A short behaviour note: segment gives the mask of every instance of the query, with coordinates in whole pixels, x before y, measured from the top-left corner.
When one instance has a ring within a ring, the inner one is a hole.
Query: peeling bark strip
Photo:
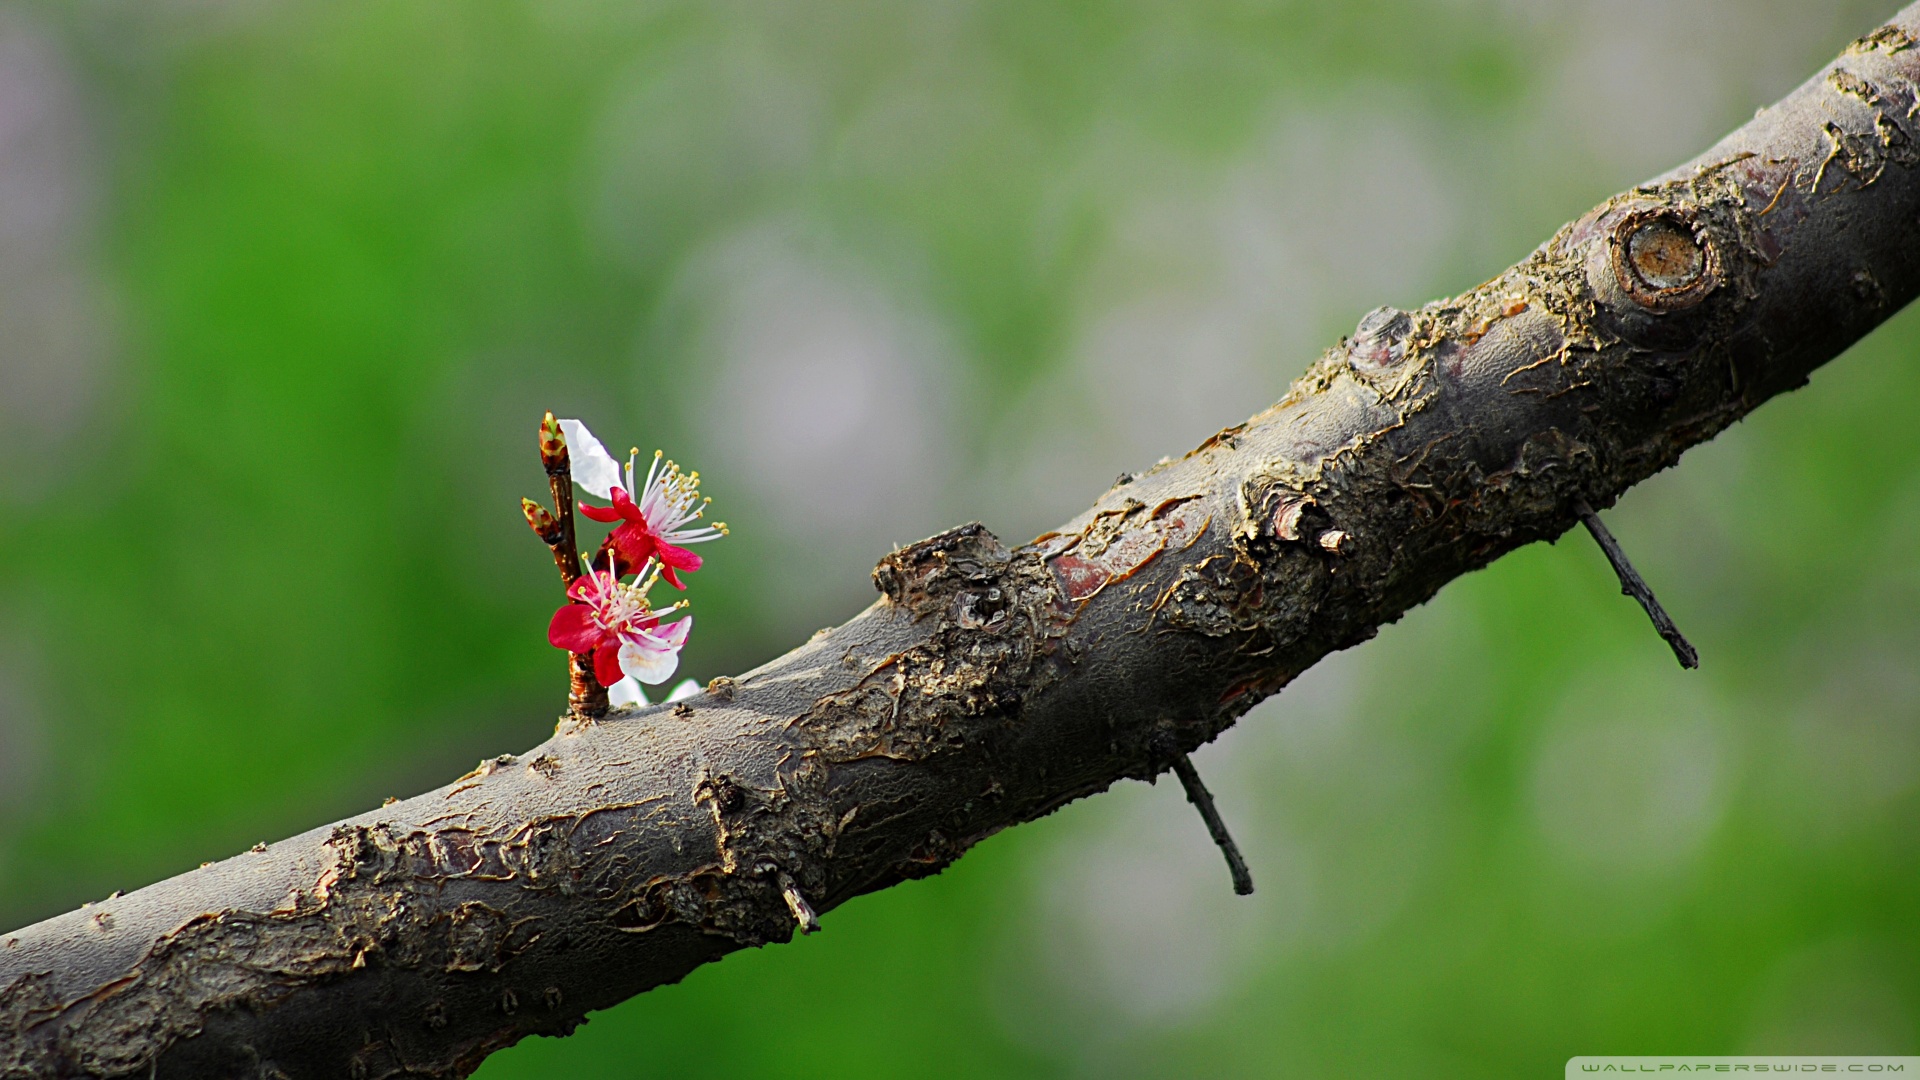
[[[1465,295],[1409,312],[1380,310],[1323,356],[1276,406],[1111,491],[1061,530],[1012,550],[973,524],[887,555],[874,574],[883,598],[848,623],[677,708],[628,709],[477,769],[454,784],[0,937],[0,1076],[321,1077],[458,1076],[529,1033],[565,1034],[585,1016],[739,948],[783,940],[850,897],[938,871],[982,838],[1130,777],[1154,777],[1329,652],[1361,642],[1457,576],[1572,526],[1581,503],[1598,508],[1783,390],[1894,312],[1920,289],[1919,4],[1702,157],[1585,214],[1512,269]]]

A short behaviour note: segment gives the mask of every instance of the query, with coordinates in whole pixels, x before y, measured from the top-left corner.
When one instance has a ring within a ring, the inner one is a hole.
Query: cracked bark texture
[[[1517,547],[1567,531],[1582,501],[1598,508],[1784,390],[1903,306],[1920,287],[1920,4],[1914,6],[1704,155],[1583,215],[1510,270],[1466,294],[1409,312],[1378,310],[1308,370],[1280,403],[1114,489],[1061,529],[1013,549],[971,524],[888,555],[874,572],[881,599],[849,622],[680,706],[621,710],[432,791],[0,937],[0,1077],[456,1077],[528,1034],[566,1034],[584,1017],[741,947],[788,940],[797,922],[860,894],[939,871],[978,840],[1129,777],[1152,778],[1329,652],[1359,643],[1455,578]]]

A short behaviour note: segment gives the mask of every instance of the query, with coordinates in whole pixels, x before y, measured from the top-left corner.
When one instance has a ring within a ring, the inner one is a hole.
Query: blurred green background
[[[0,920],[11,927],[447,780],[480,758],[539,742],[562,704],[562,659],[543,639],[558,586],[514,504],[542,487],[531,436],[542,409],[584,417],[614,445],[661,446],[702,471],[734,538],[706,548],[685,672],[701,679],[755,665],[868,602],[867,569],[889,547],[974,517],[1019,541],[1079,511],[1110,482],[1261,408],[1367,308],[1457,292],[1493,274],[1601,198],[1696,153],[1892,12],[1892,0],[1233,0],[825,2],[84,0],[0,7]],[[1176,786],[1131,784],[994,839],[942,875],[847,904],[814,939],[735,956],[599,1016],[570,1040],[534,1039],[489,1061],[484,1080],[552,1076],[1554,1076],[1573,1053],[1920,1053],[1920,363],[1920,319],[1907,312],[1789,396],[1629,495],[1608,518],[1705,658],[1683,674],[1584,538],[1520,551],[1305,677],[1197,757],[1252,862],[1260,892],[1241,900]]]

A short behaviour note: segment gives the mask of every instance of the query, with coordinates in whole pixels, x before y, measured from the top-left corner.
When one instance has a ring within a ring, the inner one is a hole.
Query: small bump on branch
[[[1211,837],[1221,851],[1228,865],[1232,877],[1234,892],[1238,895],[1250,895],[1254,890],[1251,874],[1236,844],[1219,814],[1211,794],[1202,781],[1188,755],[1181,753],[1173,756],[1172,767],[1182,784],[1189,802],[1193,804],[1201,815]]]
[[[782,871],[778,876],[778,884],[784,899],[794,918],[800,933],[804,935],[815,933],[821,928],[817,914],[801,893],[790,875]]]
[[[1636,571],[1615,539],[1588,503],[1581,501],[1575,503],[1574,509],[1611,564],[1619,579],[1623,595],[1630,596],[1639,602],[1659,634],[1669,645],[1683,668],[1694,669],[1699,666],[1697,651],[1680,632],[1646,583]]]

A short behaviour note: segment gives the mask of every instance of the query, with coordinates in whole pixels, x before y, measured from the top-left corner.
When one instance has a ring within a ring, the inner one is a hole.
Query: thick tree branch
[[[1568,226],[1517,266],[1467,294],[1411,312],[1378,311],[1313,366],[1278,405],[1108,493],[1073,522],[1013,550],[972,524],[887,555],[874,574],[882,598],[848,623],[677,708],[622,710],[433,791],[0,937],[0,1076],[360,1077],[460,1075],[528,1033],[563,1034],[584,1017],[740,947],[780,940],[850,897],[938,871],[982,838],[1130,777],[1154,777],[1326,654],[1359,643],[1452,580],[1519,546],[1567,531],[1582,503],[1599,508],[1825,362],[1906,303],[1920,286],[1919,5],[1694,162],[1612,199]]]

